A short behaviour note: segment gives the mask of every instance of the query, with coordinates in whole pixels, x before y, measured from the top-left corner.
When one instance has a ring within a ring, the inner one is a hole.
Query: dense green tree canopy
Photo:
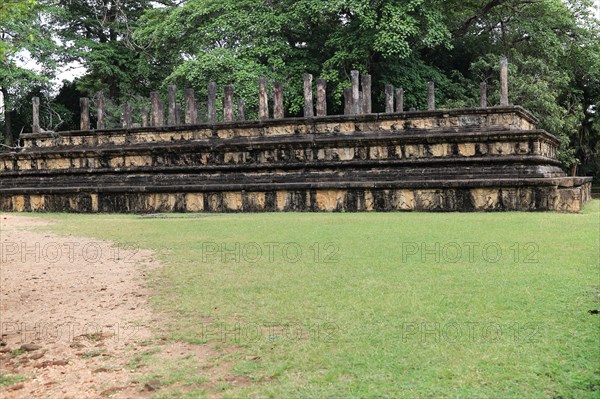
[[[11,145],[13,141],[12,122],[14,109],[18,107],[18,102],[26,97],[31,91],[36,90],[41,86],[47,84],[56,67],[58,57],[55,44],[49,37],[49,27],[42,19],[42,14],[45,10],[43,5],[34,0],[5,0],[0,6],[0,90],[2,97],[0,120],[4,126],[2,133],[3,138],[6,144]],[[37,68],[24,68],[20,59],[29,59],[31,63],[35,63]]]
[[[262,76],[284,83],[287,116],[299,115],[302,110],[302,75],[307,72],[328,80],[328,107],[331,113],[341,113],[343,89],[349,86],[349,73],[352,68],[372,75],[374,87],[373,107],[376,112],[383,109],[383,86],[388,83],[405,88],[407,107],[424,108],[426,100],[426,81],[435,80],[439,107],[457,107],[477,105],[479,82],[486,81],[490,90],[490,102],[498,103],[498,61],[503,56],[509,57],[511,102],[522,105],[539,117],[544,128],[561,138],[561,158],[566,168],[579,161],[584,173],[599,173],[600,30],[591,0],[219,0],[47,0],[46,16],[56,26],[53,34],[63,46],[59,58],[66,62],[76,60],[86,67],[88,73],[77,82],[77,88],[91,96],[101,89],[115,107],[126,101],[137,107],[146,105],[149,92],[153,90],[164,92],[168,84],[195,88],[199,99],[205,98],[207,81],[233,85],[237,95],[246,101],[250,118],[257,112],[257,79]],[[0,7],[2,26],[26,25],[36,6],[33,0],[11,1]],[[31,90],[5,82],[14,92]],[[0,54],[15,53],[4,44]]]

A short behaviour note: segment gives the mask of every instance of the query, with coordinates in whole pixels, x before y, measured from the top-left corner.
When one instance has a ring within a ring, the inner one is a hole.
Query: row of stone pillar
[[[150,119],[147,118],[148,110],[142,109],[141,127],[154,126],[176,126],[181,125],[181,107],[176,101],[176,85],[168,85],[167,124],[164,120],[165,110],[165,105],[160,99],[159,92],[150,92],[150,99],[151,107],[150,114]],[[198,123],[198,112],[195,99],[194,89],[185,89],[185,117],[184,124],[193,125]],[[224,88],[223,101],[223,122],[234,122],[234,93],[233,86],[227,84]],[[259,120],[265,120],[270,119],[267,83],[267,78],[260,78],[259,83]],[[273,88],[273,119],[284,119],[283,84],[276,81]],[[215,123],[217,111],[216,101],[217,97],[217,87],[215,82],[209,82],[208,89],[207,109],[209,123]],[[304,77],[305,97],[305,108],[304,113],[305,117],[314,117],[312,85],[312,75],[306,73]],[[326,81],[322,79],[317,79],[317,116],[327,116],[326,93]],[[89,105],[89,98],[80,99],[81,116],[80,130],[90,130]],[[97,114],[98,118],[97,129],[104,129],[104,102],[101,92],[98,97],[98,107]],[[131,109],[129,104],[125,104],[123,110],[123,128],[132,128]],[[237,98],[237,121],[245,121],[245,103],[243,99]],[[34,102],[34,115],[37,109]]]
[[[396,113],[404,112],[404,90],[401,88],[395,90],[395,97],[394,94],[394,86],[389,84],[385,86],[385,113],[398,112]],[[346,89],[344,93],[345,99],[345,114],[355,114],[357,109],[355,105],[356,103],[356,93],[358,90],[358,71],[353,71],[352,88]],[[508,93],[508,63],[506,58],[502,58],[500,64],[500,106],[509,106]],[[363,92],[359,92],[359,103],[362,107],[363,113],[370,113],[370,76],[367,75],[366,85],[363,79]],[[435,83],[430,81],[427,88],[427,110],[435,110]],[[488,105],[487,100],[487,82],[480,82],[480,107],[485,109]],[[395,98],[395,109],[394,106],[394,96]],[[353,74],[356,73],[356,78]],[[368,105],[366,102],[368,98]]]
[[[160,99],[159,92],[150,92],[151,108],[149,121],[147,109],[142,109],[141,127],[177,126],[181,124],[181,107],[176,101],[176,85],[168,85],[167,124],[164,123],[165,105]],[[353,70],[351,74],[351,87],[344,90],[344,114],[349,115],[372,114],[371,85],[371,75],[360,76],[359,71]],[[385,113],[404,112],[404,90],[388,84],[385,88]],[[185,103],[184,124],[193,125],[198,123],[198,110],[193,89],[185,89]],[[313,75],[304,74],[304,117],[315,117],[315,106],[313,98]],[[267,78],[260,78],[259,83],[259,120],[266,120],[270,118],[267,84]],[[230,84],[224,87],[223,104],[223,122],[234,122],[234,90]],[[275,82],[273,88],[273,119],[284,119],[283,90],[283,83]],[[500,63],[500,105],[504,106],[508,105],[508,62],[504,57]],[[317,87],[316,116],[327,116],[326,94],[327,84],[326,79],[317,79]],[[217,94],[217,84],[211,81],[208,85],[208,123],[215,123],[217,110],[216,104]],[[90,130],[90,98],[80,98],[81,113],[80,130]],[[97,104],[97,129],[105,129],[104,96],[99,92]],[[40,132],[39,115],[39,97],[33,97],[33,133]],[[429,82],[427,89],[427,110],[435,110],[435,82]],[[123,110],[123,128],[132,128],[132,107],[125,103]],[[245,102],[240,97],[237,101],[237,121],[245,121]],[[487,85],[483,81],[480,86],[480,107],[487,108]]]

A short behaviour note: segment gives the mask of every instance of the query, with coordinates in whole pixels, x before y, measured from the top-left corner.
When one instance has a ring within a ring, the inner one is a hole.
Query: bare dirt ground
[[[167,341],[165,337],[155,336],[160,330],[159,317],[151,312],[148,302],[147,271],[160,266],[149,251],[118,248],[110,243],[81,237],[63,237],[32,231],[47,222],[39,219],[9,214],[0,214],[0,324],[1,328],[0,355],[0,378],[20,376],[22,380],[0,386],[0,395],[3,399],[24,398],[138,398],[151,397],[160,386],[143,378],[149,372],[143,362],[134,363],[149,346],[159,346],[161,355],[167,361],[176,357],[193,357],[211,381],[203,385],[209,389],[216,381],[231,380],[230,371],[220,366],[210,366],[219,354],[208,346],[191,346],[184,343]]]

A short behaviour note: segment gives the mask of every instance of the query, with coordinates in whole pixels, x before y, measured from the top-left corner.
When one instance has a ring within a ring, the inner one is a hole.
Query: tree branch
[[[487,13],[494,8],[507,2],[509,0],[492,0],[478,10],[470,17],[457,29],[452,32],[452,35],[454,38],[465,35],[471,26],[478,20]]]

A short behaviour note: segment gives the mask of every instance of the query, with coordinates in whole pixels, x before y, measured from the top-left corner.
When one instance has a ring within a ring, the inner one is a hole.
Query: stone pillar
[[[40,101],[39,97],[33,97],[32,99],[33,117],[32,132],[35,133],[39,133],[40,131],[40,124],[39,115]]]
[[[231,85],[227,85],[224,87],[223,108],[223,122],[233,122],[233,88]]]
[[[359,110],[358,113],[359,115],[364,114],[365,101],[364,100],[364,95],[363,91],[360,91],[359,93],[358,110]]]
[[[160,99],[158,92],[152,92],[150,93],[152,109],[151,114],[151,125],[154,127],[159,127],[164,125],[164,107]]]
[[[97,128],[98,130],[103,129],[105,129],[104,116],[104,96],[102,92],[98,93],[97,114]]]
[[[89,98],[80,98],[80,111],[81,115],[80,120],[80,130],[85,131],[90,130],[90,126],[89,103]]]
[[[372,113],[372,98],[371,96],[372,92],[372,88],[371,75],[364,75],[361,80],[362,85],[363,99],[363,107],[362,111],[364,114],[368,114]]]
[[[259,120],[268,120],[269,118],[268,96],[267,93],[267,78],[260,78],[259,81]]]
[[[208,100],[207,104],[208,114],[208,122],[212,124],[216,123],[216,83],[211,81],[208,85]]]
[[[399,113],[404,112],[404,90],[401,88],[397,89],[396,90],[396,112]]]
[[[131,107],[129,104],[125,103],[123,107],[123,125],[122,123],[123,128],[127,129],[131,128],[132,122],[131,111]]]
[[[182,110],[181,105],[176,103],[175,106],[175,126],[180,126],[181,124],[181,118]]]
[[[355,115],[359,114],[361,112],[360,107],[360,100],[359,77],[359,71],[355,70],[351,70],[351,81],[352,87],[351,85],[352,95],[352,114]]]
[[[197,124],[197,108],[195,100],[195,93],[193,89],[186,89],[185,92],[186,109],[185,112],[185,125],[193,125]]]
[[[176,86],[174,85],[169,85],[168,88],[168,125],[171,126],[175,126],[176,124]]]
[[[316,105],[317,111],[317,116],[327,116],[327,106],[326,95],[327,81],[324,79],[317,79],[317,107]]]
[[[245,102],[243,99],[239,98],[237,101],[237,108],[238,106],[237,115],[237,120],[240,121],[245,121]]]
[[[486,108],[487,106],[487,86],[486,82],[481,82],[480,85],[480,107],[482,108]]]
[[[312,84],[313,76],[310,74],[305,74],[304,77],[304,117],[314,117],[313,100],[313,95]]]
[[[502,58],[500,62],[500,106],[509,106],[508,91],[508,61],[506,58]]]
[[[284,119],[283,93],[283,85],[279,82],[274,83],[274,108],[273,106],[274,119]]]
[[[386,98],[385,107],[385,113],[393,113],[394,111],[394,86],[389,84],[385,85],[385,94]]]
[[[141,127],[148,127],[148,111],[146,108],[142,108],[141,113]]]
[[[427,98],[428,110],[433,111],[431,110],[435,110],[435,85],[433,81],[429,81],[428,83],[427,92]]]
[[[160,101],[159,100],[158,116],[159,114],[158,125],[159,126],[164,126],[165,124],[164,118],[165,112],[165,106],[164,102]]]
[[[344,115],[351,115],[352,113],[352,88],[345,88],[343,92],[344,96]]]

